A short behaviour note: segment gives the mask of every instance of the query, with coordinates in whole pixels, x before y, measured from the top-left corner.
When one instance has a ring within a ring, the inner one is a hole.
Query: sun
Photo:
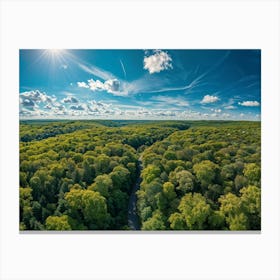
[[[52,48],[50,49],[42,49],[42,52],[39,58],[40,60],[44,61],[47,66],[48,64],[51,68],[58,67],[62,67],[65,69],[63,65],[68,65],[68,55],[69,57],[67,50],[63,49],[56,49]]]
[[[47,49],[47,53],[48,52],[53,55],[61,54],[63,51],[63,49]]]

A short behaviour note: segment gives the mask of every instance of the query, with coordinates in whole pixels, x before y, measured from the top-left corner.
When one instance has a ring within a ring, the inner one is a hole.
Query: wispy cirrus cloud
[[[124,75],[125,80],[126,79],[126,75],[127,76],[125,68],[123,63],[121,59],[120,58],[120,62]]]
[[[178,97],[174,97],[166,96],[158,95],[160,96],[155,96],[150,99],[156,101],[166,104],[164,105],[171,105],[177,107],[187,107],[189,106],[189,102],[184,98]]]
[[[151,55],[148,55],[149,51],[145,51],[144,60],[143,58],[144,69],[148,70],[150,75],[145,75],[139,79],[128,82],[123,80],[111,73],[95,66],[87,64],[83,62],[77,61],[78,64],[81,69],[99,78],[104,81],[96,79],[92,79],[91,86],[85,82],[78,82],[77,85],[81,88],[89,88],[92,90],[104,90],[115,95],[124,96],[136,94],[144,92],[147,93],[159,93],[177,91],[186,91],[190,92],[201,85],[204,78],[224,62],[227,58],[230,52],[226,52],[224,56],[215,64],[203,73],[199,74],[199,66],[195,70],[192,79],[188,78],[189,81],[184,85],[176,86],[170,86],[172,78],[164,77],[158,77],[150,74],[162,72],[169,69],[173,69],[172,60],[171,56],[167,52],[160,50],[154,50]],[[119,60],[125,77],[126,79],[126,71],[122,60]],[[115,90],[118,85],[119,89]]]
[[[77,63],[80,68],[86,72],[104,80],[115,79],[116,77],[110,72],[93,65],[86,64],[81,62],[77,62]]]
[[[231,105],[223,107],[228,110],[232,110],[236,109],[236,106]]]

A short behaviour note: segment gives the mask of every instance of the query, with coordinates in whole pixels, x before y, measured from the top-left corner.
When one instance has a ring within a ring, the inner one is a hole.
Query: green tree
[[[148,206],[144,208],[143,209],[140,214],[141,220],[144,222],[151,217],[153,212],[152,213],[152,208],[149,206]]]
[[[175,197],[176,199],[176,195],[174,185],[170,182],[165,182],[163,185],[163,193],[166,198],[170,201],[172,201]]]
[[[244,175],[248,180],[249,184],[256,185],[260,185],[261,170],[259,166],[255,163],[248,163],[250,164],[246,164],[244,170]]]
[[[143,223],[142,228],[142,230],[165,230],[166,228],[164,221],[164,218],[161,212],[158,211],[153,213],[153,216]]]
[[[142,177],[145,182],[148,183],[152,182],[155,179],[160,177],[161,172],[160,168],[154,165],[150,164],[142,171]]]
[[[203,187],[207,187],[209,184],[214,183],[215,178],[217,171],[218,168],[217,165],[212,162],[208,160],[204,160],[206,161],[203,161],[194,165],[193,168],[195,174],[197,178],[200,182],[202,186]]]
[[[110,165],[110,157],[106,156],[108,155],[101,154],[103,155],[98,156],[95,161],[96,174],[98,175],[111,172],[110,171],[109,167]]]
[[[49,216],[46,220],[46,229],[49,230],[56,230],[60,231],[67,230],[71,230],[71,227],[68,221],[68,216],[66,215],[64,215],[59,217],[57,216]]]
[[[181,213],[177,213],[178,212],[171,214],[171,215],[168,220],[170,223],[170,228],[173,230],[186,230],[187,228],[184,217]]]
[[[128,191],[131,184],[130,175],[130,173],[128,169],[122,166],[116,166],[110,174],[109,174],[111,178],[113,183],[113,187],[119,189],[123,191]]]
[[[246,186],[247,184],[247,180],[244,176],[240,175],[237,175],[234,180],[235,191],[238,192],[239,192],[239,191],[241,188]]]
[[[228,225],[230,230],[241,230],[248,229],[248,220],[246,216],[244,214],[242,210],[241,198],[231,193],[227,193],[229,194],[224,195],[219,198],[219,202],[221,203],[220,210],[221,215],[225,216],[225,219]]]
[[[260,230],[261,224],[261,189],[255,186],[247,186],[249,187],[245,187],[240,190],[242,207],[248,218],[249,226],[250,224],[250,229],[256,229]]]
[[[182,214],[185,220],[187,227],[192,230],[199,230],[203,229],[211,210],[209,204],[207,204],[206,200],[202,195],[198,193],[193,193],[195,194],[187,193],[181,200],[178,208],[179,210]]]
[[[110,191],[113,187],[113,183],[111,177],[107,174],[102,174],[104,175],[99,175],[94,179],[94,183],[87,189],[92,190],[98,192],[103,196],[107,198],[109,195],[109,189]]]
[[[69,215],[73,214],[73,218],[77,218],[77,214],[82,213],[82,217],[80,217],[90,229],[105,229],[108,225],[108,220],[109,216],[107,210],[106,199],[97,192],[89,190],[72,190],[64,196],[68,204],[71,211]]]
[[[190,172],[186,170],[183,170],[176,173],[175,174],[175,179],[177,187],[175,188],[178,190],[183,194],[184,194],[193,190],[194,186],[194,177]]]
[[[95,170],[93,165],[88,158],[83,161],[83,174],[82,178],[85,183],[90,184],[92,183],[95,176]],[[74,176],[72,177],[75,177],[77,176],[76,171],[75,173],[76,167],[73,171]],[[74,179],[76,178],[72,178]]]

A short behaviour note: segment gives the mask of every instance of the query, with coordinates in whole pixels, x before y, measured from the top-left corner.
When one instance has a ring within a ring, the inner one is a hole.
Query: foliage
[[[21,229],[28,230],[40,230],[44,229],[57,230],[71,229],[75,230],[88,229],[120,229],[127,225],[127,213],[129,196],[137,175],[138,155],[136,149],[163,139],[183,126],[182,122],[165,123],[144,122],[138,128],[138,122],[114,121],[22,121],[20,125],[20,219]]]
[[[260,211],[260,123],[236,122],[193,122],[190,129],[182,131],[176,131],[166,138],[153,144],[145,149],[142,156],[143,162],[142,182],[138,194],[138,210],[142,223],[142,229],[147,227],[147,221],[150,229],[153,225],[158,226],[154,218],[154,214],[160,211],[162,220],[166,229],[179,230],[255,230],[260,229],[261,216]]]
[[[192,121],[114,121],[106,120],[90,121],[24,121],[20,123],[20,230],[101,230],[108,229],[115,230],[127,228],[128,201],[134,184],[141,178],[140,188],[137,192],[137,209],[143,230],[259,230],[261,225],[261,201],[260,122]]]

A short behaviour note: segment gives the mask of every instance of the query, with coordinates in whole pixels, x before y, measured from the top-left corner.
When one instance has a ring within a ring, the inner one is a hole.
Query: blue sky
[[[74,50],[46,49],[44,50],[20,50],[20,96],[20,119],[188,119],[256,120],[260,120],[261,102],[261,50],[110,50]]]

